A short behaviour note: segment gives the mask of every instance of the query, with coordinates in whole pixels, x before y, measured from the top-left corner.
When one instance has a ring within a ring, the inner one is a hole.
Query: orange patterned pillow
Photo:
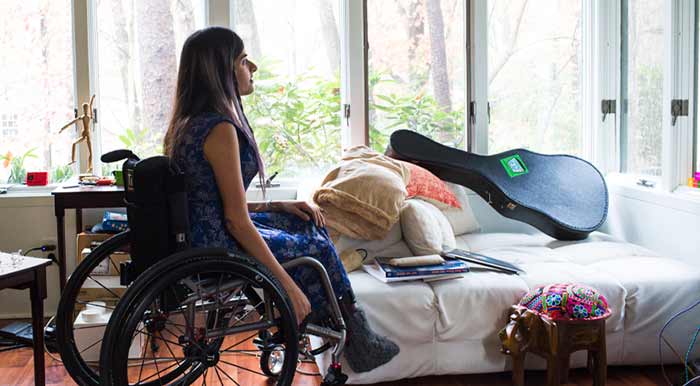
[[[419,198],[429,202],[441,209],[446,209],[450,207],[461,209],[461,205],[455,195],[443,181],[427,170],[417,165],[405,162],[410,171],[410,176],[408,184],[406,188],[408,194],[406,198]]]

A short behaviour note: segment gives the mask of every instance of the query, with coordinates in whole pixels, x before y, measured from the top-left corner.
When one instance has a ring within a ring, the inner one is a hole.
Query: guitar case
[[[465,186],[478,194],[503,216],[527,223],[558,240],[581,240],[604,224],[608,208],[608,193],[604,178],[594,166],[585,160],[569,155],[545,155],[522,149],[509,150],[498,154],[483,156],[446,146],[410,130],[398,130],[392,134],[385,154],[393,158],[413,163],[425,168],[443,180]]]

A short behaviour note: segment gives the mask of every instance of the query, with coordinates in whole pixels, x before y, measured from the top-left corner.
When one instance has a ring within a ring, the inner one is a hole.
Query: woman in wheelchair
[[[224,247],[233,252],[246,252],[268,268],[287,292],[299,323],[306,318],[318,323],[329,317],[328,302],[318,272],[307,266],[298,266],[287,272],[281,264],[303,256],[309,256],[319,261],[327,271],[347,327],[348,337],[344,352],[349,365],[356,372],[369,371],[391,360],[400,351],[396,344],[372,331],[362,311],[357,307],[350,283],[326,229],[322,211],[314,204],[301,201],[274,201],[247,203],[245,191],[257,173],[264,182],[264,167],[254,135],[242,107],[240,97],[254,92],[253,75],[258,68],[247,56],[243,43],[238,35],[226,28],[213,27],[195,32],[185,42],[181,55],[173,114],[164,142],[165,153],[182,169],[188,180],[188,200],[192,247]]]

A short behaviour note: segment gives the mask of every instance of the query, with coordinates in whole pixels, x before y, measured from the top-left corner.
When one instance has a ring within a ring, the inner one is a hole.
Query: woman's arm
[[[244,249],[271,270],[272,274],[279,279],[281,283],[290,296],[299,322],[310,312],[310,305],[308,300],[274,256],[265,242],[262,238],[249,217],[241,169],[238,140],[234,126],[227,122],[222,122],[214,127],[205,140],[203,148],[205,156],[213,170],[218,188],[222,199],[226,225],[229,232]]]

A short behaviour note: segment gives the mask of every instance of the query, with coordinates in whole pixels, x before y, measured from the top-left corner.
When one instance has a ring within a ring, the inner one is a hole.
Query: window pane
[[[663,29],[664,0],[634,0],[622,2],[626,5],[626,12],[623,11],[623,27],[626,23],[627,33],[623,33],[622,72],[622,88],[624,100],[621,131],[622,171],[629,173],[660,176],[661,172],[663,60]]]
[[[297,1],[261,0],[232,0],[233,28],[242,38],[249,56],[259,67],[255,76],[256,91],[252,95],[244,97],[243,104],[261,150],[268,175],[279,172],[281,176],[301,176],[325,171],[338,160],[341,152],[339,71],[340,65],[338,0]]]
[[[100,108],[98,117],[101,137],[102,153],[119,148],[128,148],[143,157],[162,153],[162,140],[169,122],[176,85],[177,65],[184,40],[197,29],[204,27],[204,0],[155,0],[141,1],[119,0],[98,0],[96,4],[96,19],[98,52],[97,63],[98,71],[97,90]],[[103,167],[114,168],[120,166],[115,163]]]
[[[0,1],[0,52],[0,116],[2,120],[0,130],[0,184],[25,182],[25,171],[48,171],[51,181],[61,181],[64,175],[71,172],[69,165],[71,144],[75,139],[75,131],[72,126],[59,135],[59,129],[74,118],[74,83],[71,8],[70,0],[36,2]]]
[[[464,110],[465,81],[464,2],[459,0],[369,0],[367,5],[369,94],[369,107],[370,143],[373,149],[381,152],[385,150],[390,134],[397,129],[411,129],[428,136],[444,145],[465,148]]]
[[[581,114],[581,65],[582,61],[581,44],[581,3],[568,0],[549,0],[533,3],[526,0],[488,0],[488,97],[490,108],[488,152],[493,153],[520,147],[543,153],[581,154],[582,121]]]

